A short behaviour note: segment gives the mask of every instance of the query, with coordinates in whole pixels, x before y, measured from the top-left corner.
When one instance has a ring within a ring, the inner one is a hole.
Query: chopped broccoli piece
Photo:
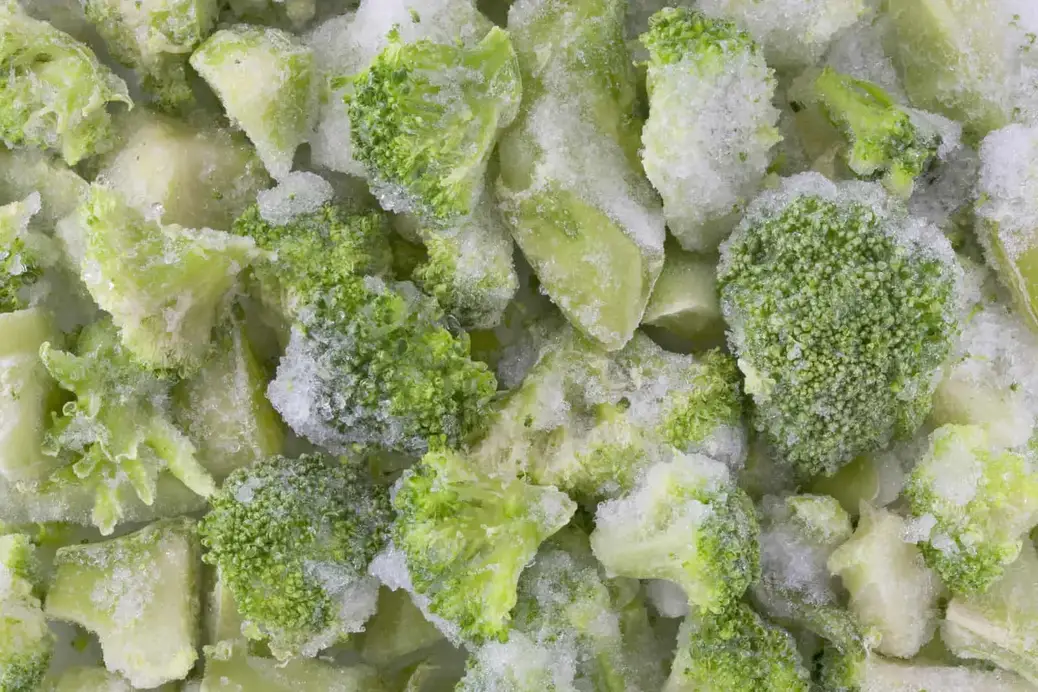
[[[47,687],[48,692],[136,692],[134,688],[121,676],[111,672],[100,666],[77,666],[65,670],[52,682],[51,687]],[[166,692],[166,687],[159,688],[159,692]]]
[[[46,341],[38,351],[44,366],[61,387],[75,395],[55,416],[45,438],[44,452],[59,459],[61,466],[48,480],[49,486],[85,485],[94,491],[92,522],[107,536],[124,517],[124,495],[129,487],[146,506],[154,502],[159,474],[166,470],[197,494],[207,498],[216,488],[213,479],[196,458],[194,447],[188,439],[170,420],[168,400],[172,380],[169,376],[143,368],[120,343],[114,325],[106,319],[89,326],[81,333],[72,352],[58,350]]]
[[[838,658],[826,658],[823,664],[821,690],[825,692],[970,692],[982,690],[986,692],[1032,692],[1033,686],[1025,680],[1005,671],[934,663],[923,660],[900,661],[872,655],[867,661],[848,667]]]
[[[686,252],[675,245],[668,245],[663,269],[656,283],[642,319],[642,324],[661,330],[698,350],[717,347],[725,343],[725,325],[721,310],[716,278],[716,259]]]
[[[516,117],[521,91],[521,81],[515,52],[507,32],[495,27],[475,46],[437,44],[427,39],[405,44],[394,29],[389,44],[363,72],[353,77],[353,91],[347,95],[354,158],[366,168],[376,195],[386,210],[412,212],[432,224],[450,224],[474,211],[482,194],[487,162],[499,134]]]
[[[222,642],[216,645],[205,647],[206,662],[201,691],[209,692],[387,692],[375,670],[365,665],[337,666],[321,660],[298,659],[282,662],[249,654],[245,646],[236,642]]]
[[[1023,455],[991,447],[986,431],[979,427],[947,425],[931,434],[929,448],[908,479],[904,493],[912,513],[930,530],[921,547],[926,560],[953,592],[968,595],[983,593],[1003,574],[1005,568],[1017,558],[1027,534],[1038,522],[1038,473],[1033,460]]]
[[[594,553],[610,574],[641,579],[664,579],[675,582],[683,588],[691,605],[704,612],[718,613],[739,598],[760,573],[758,538],[759,530],[751,500],[733,483],[726,465],[700,455],[687,455],[674,451],[670,460],[661,461],[648,468],[632,492],[619,499],[603,502],[597,508],[591,542]]]
[[[30,230],[29,225],[32,217],[39,213],[41,208],[41,199],[39,193],[34,193],[24,200],[0,207],[0,314],[27,308],[37,303],[46,287],[43,277],[44,267],[53,262],[54,251],[47,238]]]
[[[125,83],[99,62],[89,48],[46,22],[33,19],[21,9],[17,0],[3,0],[0,4],[0,68],[3,72],[3,86],[0,90],[0,139],[15,146],[23,144],[58,150],[70,166],[110,147],[112,138],[111,118],[106,107],[109,102],[132,104]]]
[[[277,455],[233,472],[211,500],[212,509],[200,524],[201,539],[207,550],[206,561],[219,567],[220,577],[232,593],[243,620],[243,632],[248,638],[267,641],[273,654],[282,661],[294,656],[312,657],[351,632],[359,631],[375,609],[378,586],[366,573],[367,565],[384,544],[391,518],[387,491],[364,480],[364,470],[357,464],[320,455],[304,455],[292,460]]]
[[[193,96],[188,80],[186,66],[189,55],[208,35],[215,27],[220,4],[219,0],[150,0],[146,2],[127,2],[123,0],[84,0],[85,15],[104,39],[112,56],[123,65],[138,70],[142,88],[152,94],[163,108],[173,110],[192,104]]]
[[[506,642],[492,641],[480,647],[469,659],[465,675],[454,692],[578,692],[573,661],[559,657],[552,648],[537,643],[521,633],[513,633]]]
[[[540,543],[565,526],[576,509],[575,503],[554,487],[536,486],[510,476],[486,477],[455,452],[440,450],[428,452],[417,466],[406,472],[397,485],[393,504],[398,513],[393,525],[393,545],[404,554],[415,592],[429,598],[428,610],[457,627],[462,639],[476,643],[506,639],[510,613],[517,601],[517,585],[522,570],[534,556]]]
[[[278,29],[240,25],[227,29],[221,29],[206,40],[190,58],[190,64],[220,97],[229,118],[243,130],[255,146],[259,156],[272,176],[279,179],[290,173],[296,148],[309,137],[317,111],[316,92],[312,52],[293,35]],[[266,75],[265,79],[254,79],[255,75]]]
[[[95,633],[101,642],[106,667],[125,676],[134,687],[149,688],[186,677],[197,659],[200,603],[200,548],[193,519],[181,518],[157,522],[129,535],[97,543],[65,546],[57,551],[45,605],[48,617],[75,623]]]
[[[384,589],[380,591],[376,613],[365,625],[363,634],[359,635],[360,640],[358,649],[364,660],[382,669],[398,669],[412,664],[417,657],[421,657],[433,646],[444,641],[444,636],[435,625],[428,621],[406,591]]]
[[[78,213],[84,236],[84,253],[80,263],[81,276],[98,305],[111,314],[126,348],[145,365],[156,368],[176,368],[186,371],[197,369],[210,348],[212,333],[238,274],[259,255],[252,240],[205,228],[190,229],[151,220],[129,205],[119,193],[95,184]]]
[[[642,158],[646,173],[663,198],[668,228],[685,250],[704,252],[716,250],[761,182],[767,169],[770,149],[780,138],[775,126],[780,113],[770,104],[777,84],[756,43],[730,21],[711,19],[695,10],[665,8],[650,19],[648,32],[639,39],[649,51],[647,78],[650,114],[644,129]]]
[[[746,605],[737,603],[717,614],[691,614],[682,624],[678,634],[678,648],[671,673],[663,692],[695,692],[702,689],[709,689],[715,692],[743,692],[749,690],[760,690],[764,692],[807,692],[811,689],[809,675],[802,662],[794,640],[788,632],[765,621]]]
[[[0,692],[32,692],[37,689],[48,667],[54,649],[54,636],[48,627],[40,602],[38,590],[38,569],[34,548],[27,535],[21,534],[0,535]]]
[[[0,148],[0,198],[5,202],[23,201],[38,192],[40,198],[40,209],[31,219],[30,228],[35,227],[44,232],[49,232],[59,220],[69,216],[78,206],[88,187],[88,183],[60,160],[48,153],[33,149],[10,149]]]
[[[765,433],[781,458],[805,477],[820,472],[831,474],[856,456],[884,447],[895,435],[909,436],[921,423],[929,408],[935,373],[948,354],[956,327],[961,272],[948,242],[936,229],[912,218],[877,185],[864,183],[833,184],[816,173],[786,179],[779,190],[766,193],[755,201],[742,223],[723,247],[719,275],[723,309],[730,328],[730,340],[756,406],[756,426]]]
[[[392,450],[421,455],[432,439],[444,436],[453,444],[481,429],[497,385],[484,364],[470,360],[467,334],[453,335],[444,328],[444,317],[433,301],[408,283],[393,283],[376,275],[389,271],[388,231],[383,217],[377,213],[353,214],[331,204],[300,216],[280,227],[264,220],[258,208],[249,209],[235,224],[235,232],[253,237],[260,247],[275,254],[273,260],[255,268],[266,301],[292,325],[289,346],[267,395],[294,431],[337,453],[355,444],[372,444]]]

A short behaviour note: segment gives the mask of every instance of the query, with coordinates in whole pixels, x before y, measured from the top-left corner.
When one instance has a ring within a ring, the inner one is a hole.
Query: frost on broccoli
[[[86,485],[94,492],[92,522],[107,536],[123,518],[124,495],[132,492],[147,506],[154,502],[159,474],[166,470],[197,494],[206,497],[216,489],[213,479],[196,458],[194,446],[171,421],[167,403],[172,382],[169,376],[143,368],[120,342],[116,330],[110,321],[104,320],[84,328],[71,352],[58,350],[49,343],[43,343],[39,352],[44,366],[58,384],[74,396],[54,417],[44,442],[44,452],[57,458],[61,467],[46,481],[49,486]]]
[[[332,204],[277,225],[264,220],[258,207],[250,209],[235,223],[234,232],[253,237],[260,247],[273,253],[273,259],[254,268],[265,300],[292,327],[288,347],[267,395],[294,431],[336,452],[355,444],[369,444],[412,454],[423,454],[432,439],[443,435],[453,444],[481,429],[497,385],[485,365],[470,360],[468,336],[448,333],[443,315],[433,300],[408,283],[396,283],[384,278],[391,262],[385,219],[378,213],[353,213]]]
[[[797,99],[795,108],[817,106],[843,138],[842,156],[853,173],[863,179],[880,181],[891,193],[907,199],[912,194],[915,180],[958,144],[954,129],[948,133],[942,132],[938,116],[900,106],[879,85],[836,72],[829,66],[816,75],[809,76],[810,83],[793,92]]]
[[[621,351],[611,354],[567,325],[547,341],[522,384],[510,393],[498,409],[484,438],[471,449],[480,466],[521,472],[537,483],[554,485],[587,503],[629,492],[640,473],[668,446],[687,452],[700,452],[738,468],[744,460],[746,443],[742,422],[742,398],[737,368],[732,358],[716,350],[698,357],[669,353],[638,332]]]
[[[676,583],[683,588],[692,606],[705,613],[719,613],[739,598],[760,573],[758,538],[759,529],[751,500],[734,483],[725,465],[700,455],[689,455],[673,452],[671,459],[658,462],[647,470],[630,493],[618,499],[601,503],[598,507],[591,542],[594,553],[610,574],[640,579],[665,579]]]
[[[46,287],[42,281],[44,268],[53,262],[54,251],[46,237],[29,229],[30,220],[41,211],[41,198],[37,192],[22,201],[0,206],[0,314],[27,308],[38,301]]]
[[[0,139],[10,145],[28,145],[57,150],[70,165],[107,149],[111,145],[112,129],[107,103],[119,102],[132,106],[125,83],[99,62],[90,49],[46,22],[31,18],[21,9],[17,0],[3,0],[0,4],[0,70],[3,74],[3,85],[0,89]]]
[[[854,182],[835,184],[814,173],[787,179],[779,190],[765,193],[754,202],[744,220],[723,247],[719,275],[723,311],[730,326],[729,339],[756,405],[756,427],[765,433],[780,457],[804,477],[821,472],[832,474],[856,456],[885,446],[893,437],[912,434],[928,412],[936,372],[949,352],[958,317],[960,270],[947,240],[932,226],[912,218],[876,184]]]
[[[764,176],[771,147],[780,139],[775,126],[780,113],[771,105],[776,82],[754,40],[729,21],[711,19],[694,10],[666,8],[650,18],[649,31],[640,38],[650,54],[647,77],[650,113],[642,135],[644,146],[642,157],[647,176],[662,196],[668,228],[685,250],[713,251],[733,227],[743,206],[751,199]]]
[[[210,348],[212,331],[223,311],[237,275],[258,256],[253,241],[208,228],[190,229],[175,225],[164,225],[129,206],[124,198],[115,191],[95,185],[78,213],[84,251],[80,264],[80,273],[88,289],[100,307],[109,312],[120,331],[122,342],[133,355],[149,367],[178,369],[189,371],[198,367]]]
[[[794,639],[788,632],[764,620],[747,605],[736,603],[718,613],[692,614],[683,622],[678,634],[678,646],[670,677],[663,688],[664,692],[696,692],[707,688],[715,692],[743,692],[751,689],[766,692],[808,692],[811,688],[809,675],[803,664]]]
[[[6,202],[24,201],[37,192],[40,198],[40,210],[32,216],[30,227],[43,231],[50,231],[58,221],[73,213],[88,188],[88,184],[61,160],[50,153],[34,149],[4,149],[0,150],[0,199]]]
[[[230,120],[241,128],[254,144],[260,158],[273,177],[280,178],[290,173],[296,148],[309,137],[317,113],[316,90],[312,52],[293,35],[278,29],[239,25],[218,31],[206,40],[190,58],[190,64],[218,95]],[[254,79],[255,75],[265,75],[263,80]]]
[[[476,643],[507,639],[511,611],[517,602],[517,585],[523,568],[532,560],[540,544],[567,524],[577,505],[554,487],[534,485],[507,475],[486,476],[463,457],[451,451],[432,451],[402,477],[397,487],[393,503],[398,515],[393,525],[393,544],[403,553],[415,592],[428,600],[428,610],[456,628],[461,639]]]
[[[913,515],[925,521],[931,528],[921,547],[926,560],[953,592],[968,595],[983,593],[1002,575],[1006,567],[1018,557],[1028,532],[1038,523],[1038,471],[1032,458],[992,446],[985,431],[980,427],[947,425],[932,434],[929,448],[912,473],[905,488],[905,495]]]
[[[27,535],[17,534],[0,535],[0,692],[31,692],[37,689],[48,667],[54,649],[54,637],[49,628],[41,606],[35,550]]]
[[[553,648],[541,645],[520,633],[513,633],[506,642],[492,641],[479,648],[469,659],[465,675],[455,688],[455,692],[577,692],[575,666],[571,659],[559,657]]]
[[[194,520],[179,518],[154,523],[132,534],[98,543],[64,546],[57,551],[45,605],[45,612],[49,617],[74,623],[96,634],[100,640],[106,667],[125,676],[134,687],[151,688],[186,677],[196,661],[200,620],[200,552]]]
[[[474,212],[482,193],[487,163],[500,131],[512,122],[518,110],[522,87],[515,51],[507,32],[495,27],[477,44],[472,46],[439,44],[424,40],[404,44],[395,29],[388,45],[364,71],[352,78],[353,88],[347,97],[354,157],[366,169],[377,197],[385,209],[411,212],[432,224],[449,224]]]
[[[124,66],[136,69],[143,89],[153,95],[163,108],[172,110],[190,105],[193,99],[186,68],[188,57],[215,27],[220,7],[220,0],[150,0],[146,2],[126,2],[122,0],[84,0],[85,15],[105,41],[112,56]]]
[[[581,0],[572,3],[555,0],[520,0],[511,7],[508,24],[522,67],[523,101],[516,123],[503,135],[499,148],[501,167],[497,188],[506,221],[546,293],[579,330],[614,351],[629,341],[640,320],[663,263],[664,219],[656,197],[640,168],[641,124],[636,115],[636,77],[623,38],[625,1],[619,0]]]

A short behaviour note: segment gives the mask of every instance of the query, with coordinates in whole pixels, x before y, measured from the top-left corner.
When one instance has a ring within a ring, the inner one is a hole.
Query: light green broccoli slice
[[[308,138],[317,112],[316,89],[312,51],[294,36],[279,29],[239,25],[228,29],[221,29],[208,38],[190,58],[190,64],[218,95],[230,120],[241,128],[254,144],[260,158],[273,177],[280,178],[290,173],[296,148]],[[267,75],[264,80],[253,79],[254,75]]]
[[[122,195],[128,204],[148,216],[159,214],[161,222],[193,228],[207,228],[228,231],[236,217],[255,201],[258,192],[269,186],[270,179],[251,145],[243,135],[212,126],[197,126],[142,110],[131,115],[124,124],[124,144],[107,162],[101,174],[108,185]]]
[[[50,686],[46,688],[48,692],[135,692],[135,688],[121,676],[111,672],[100,666],[76,666],[67,669],[54,679],[50,681]],[[158,692],[173,692],[170,685],[158,688]]]
[[[395,283],[386,277],[392,262],[386,220],[380,213],[352,213],[331,203],[279,225],[265,220],[257,207],[250,208],[235,224],[234,232],[252,237],[261,248],[275,254],[254,269],[265,303],[291,327],[287,348],[267,395],[295,432],[336,453],[348,451],[355,444],[374,446],[419,456],[441,435],[453,445],[482,430],[497,383],[485,364],[471,360],[468,335],[448,332],[445,319],[435,302],[410,283]]]
[[[49,153],[33,149],[5,149],[0,149],[0,199],[6,202],[20,201],[29,198],[35,191],[40,197],[40,209],[31,219],[30,227],[35,227],[44,232],[52,230],[57,222],[73,213],[78,206],[88,187],[88,183],[62,161]]]
[[[38,565],[36,561],[35,549],[26,534],[0,535],[0,692],[32,692],[38,688],[48,668],[54,647],[54,637],[49,628],[41,606],[38,589]]]
[[[84,0],[85,15],[105,41],[111,55],[124,66],[137,69],[143,90],[153,95],[160,106],[168,110],[175,110],[191,104],[194,99],[188,80],[187,61],[191,53],[215,28],[220,6],[219,0]]]
[[[444,641],[444,636],[434,624],[428,621],[406,591],[383,588],[379,593],[377,609],[373,617],[365,624],[363,633],[359,635],[358,650],[365,661],[382,669],[396,670],[410,665],[428,653],[430,648]]]
[[[1035,546],[1025,543],[1017,560],[1007,567],[1002,577],[992,585],[986,593],[970,596],[955,596],[948,604],[941,627],[941,639],[958,658],[985,660],[1018,674],[1038,686],[1038,649],[1034,646],[1038,638],[1038,557]]]
[[[722,250],[718,280],[732,348],[746,379],[745,390],[754,398],[756,427],[764,432],[781,460],[805,477],[822,472],[830,475],[857,456],[884,447],[896,436],[906,437],[917,429],[928,411],[937,371],[950,351],[959,309],[961,270],[947,241],[936,228],[913,218],[877,184],[853,182],[834,184],[815,172],[785,179],[779,189],[760,195]]]
[[[663,688],[663,692],[696,692],[705,688],[717,692],[743,692],[749,690],[759,690],[763,692],[808,692],[811,688],[809,675],[803,664],[794,639],[788,632],[765,621],[747,605],[736,603],[716,614],[691,614],[682,624],[678,634],[678,647],[670,676]]]
[[[283,425],[265,395],[269,378],[254,354],[242,323],[236,322],[218,331],[215,353],[196,374],[178,383],[172,393],[174,419],[195,446],[198,461],[220,482],[234,470],[281,452],[285,435]]]
[[[460,639],[476,643],[506,639],[511,612],[517,601],[517,585],[522,571],[543,541],[567,524],[577,505],[565,494],[550,486],[536,486],[511,476],[487,477],[460,455],[450,451],[431,451],[412,469],[406,472],[396,487],[393,503],[397,513],[392,532],[395,549],[403,554],[414,592],[426,598],[428,611],[448,622]]]
[[[111,102],[132,105],[125,83],[99,62],[90,49],[46,22],[31,18],[21,9],[17,0],[3,0],[0,4],[0,69],[3,73],[3,85],[0,89],[0,138],[10,145],[27,145],[58,150],[69,165],[110,148],[112,135],[111,119],[106,106]]]
[[[266,641],[272,653],[282,661],[295,656],[313,657],[351,632],[359,632],[376,607],[378,583],[366,574],[367,565],[386,541],[391,515],[387,490],[366,480],[365,470],[355,463],[315,454],[291,459],[274,456],[233,472],[211,500],[212,508],[199,527],[208,563],[218,566],[220,578],[232,594],[243,621],[242,632],[247,638]]]
[[[30,307],[40,302],[48,286],[43,278],[45,267],[54,263],[55,251],[48,238],[29,229],[30,221],[41,210],[41,198],[37,192],[22,201],[0,206],[0,314]]]
[[[321,660],[297,659],[283,662],[250,654],[241,642],[222,642],[216,645],[205,647],[206,662],[200,692],[388,692],[380,680],[376,670],[366,665],[338,666]]]
[[[667,227],[685,250],[704,252],[716,250],[760,185],[769,162],[769,151],[780,139],[776,127],[779,113],[771,104],[777,84],[757,44],[731,21],[711,19],[695,10],[666,8],[649,19],[649,31],[639,38],[649,53],[646,82],[650,111],[643,133],[642,160],[648,177],[663,198]]]
[[[685,252],[675,244],[667,244],[663,269],[654,287],[642,319],[642,325],[656,328],[690,346],[695,350],[703,350],[724,345],[726,325],[722,316],[716,278],[716,260],[710,256]]]
[[[669,460],[662,460],[648,468],[630,493],[618,499],[600,503],[597,509],[591,543],[594,554],[610,574],[640,579],[665,579],[681,586],[691,605],[703,612],[718,613],[739,598],[760,573],[758,537],[759,529],[751,500],[734,483],[726,465],[700,455],[687,455],[674,451]]]
[[[206,228],[190,229],[153,220],[131,207],[119,193],[95,184],[78,213],[82,233],[83,253],[79,267],[84,283],[100,307],[110,313],[126,348],[145,365],[155,368],[174,368],[187,372],[196,369],[210,350],[212,331],[223,311],[238,274],[260,256],[251,240]]]
[[[875,655],[862,664],[845,667],[839,658],[825,657],[821,673],[820,692],[958,692],[962,691],[1007,692],[1031,692],[1035,688],[1029,682],[1007,671],[935,663],[924,660],[903,661]]]
[[[149,688],[186,677],[196,661],[200,623],[200,548],[193,519],[181,518],[157,522],[129,535],[97,543],[65,546],[57,551],[44,609],[48,617],[75,623],[96,634],[100,640],[106,667],[123,675],[134,687]]]
[[[947,425],[931,434],[929,448],[908,479],[904,493],[912,513],[930,531],[920,546],[927,562],[953,592],[968,596],[985,592],[1018,556],[1027,534],[1038,522],[1038,473],[1033,460],[1021,454],[992,447],[985,431],[980,427]]]
[[[84,485],[94,492],[92,522],[107,536],[124,517],[125,494],[133,492],[146,506],[155,502],[159,474],[166,470],[198,495],[208,497],[215,489],[213,478],[195,457],[195,449],[187,437],[173,425],[168,408],[168,399],[172,380],[168,375],[143,368],[119,341],[117,331],[109,320],[102,320],[85,328],[79,336],[73,351],[61,351],[46,342],[38,349],[43,365],[60,387],[74,395],[55,416],[45,438],[44,452],[59,459],[60,467],[47,481],[44,493],[69,485]]]
[[[44,454],[43,445],[45,430],[49,422],[49,414],[56,402],[56,386],[39,358],[40,348],[43,343],[57,340],[57,334],[49,314],[39,309],[31,309],[0,314],[0,476],[13,483],[35,482],[47,476],[55,467],[54,461]]]
[[[476,46],[438,44],[428,40],[404,44],[397,33],[391,34],[389,44],[365,70],[352,78],[353,88],[347,97],[354,157],[367,171],[376,195],[386,210],[411,212],[432,224],[449,224],[474,212],[482,193],[487,163],[500,131],[512,122],[518,110],[521,91],[521,80],[516,56],[508,33],[495,27]]]
[[[640,166],[641,123],[638,119],[636,77],[623,37],[625,1],[619,0],[583,0],[571,3],[536,0],[514,4],[508,22],[522,70],[523,96],[519,117],[499,143],[501,168],[496,187],[506,221],[544,290],[574,326],[610,350],[617,350],[630,340],[640,320],[663,263],[664,221],[659,203]]]

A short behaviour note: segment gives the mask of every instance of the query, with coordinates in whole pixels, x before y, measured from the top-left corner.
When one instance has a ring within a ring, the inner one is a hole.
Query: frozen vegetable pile
[[[1019,0],[0,0],[0,692],[1038,692],[1038,3]]]

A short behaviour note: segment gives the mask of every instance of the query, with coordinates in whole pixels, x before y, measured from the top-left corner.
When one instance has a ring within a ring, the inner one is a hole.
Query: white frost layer
[[[308,172],[292,172],[283,178],[276,187],[258,193],[257,200],[260,216],[267,222],[278,226],[287,224],[297,216],[315,212],[332,199],[334,192],[331,184],[316,174]]]
[[[981,165],[977,191],[978,201],[977,214],[986,224],[986,230],[996,235],[998,242],[1012,261],[1038,244],[1038,164],[1038,126],[1011,125],[987,135],[980,148]],[[987,241],[987,250],[990,256],[992,249],[988,233],[980,232],[982,242]]]

